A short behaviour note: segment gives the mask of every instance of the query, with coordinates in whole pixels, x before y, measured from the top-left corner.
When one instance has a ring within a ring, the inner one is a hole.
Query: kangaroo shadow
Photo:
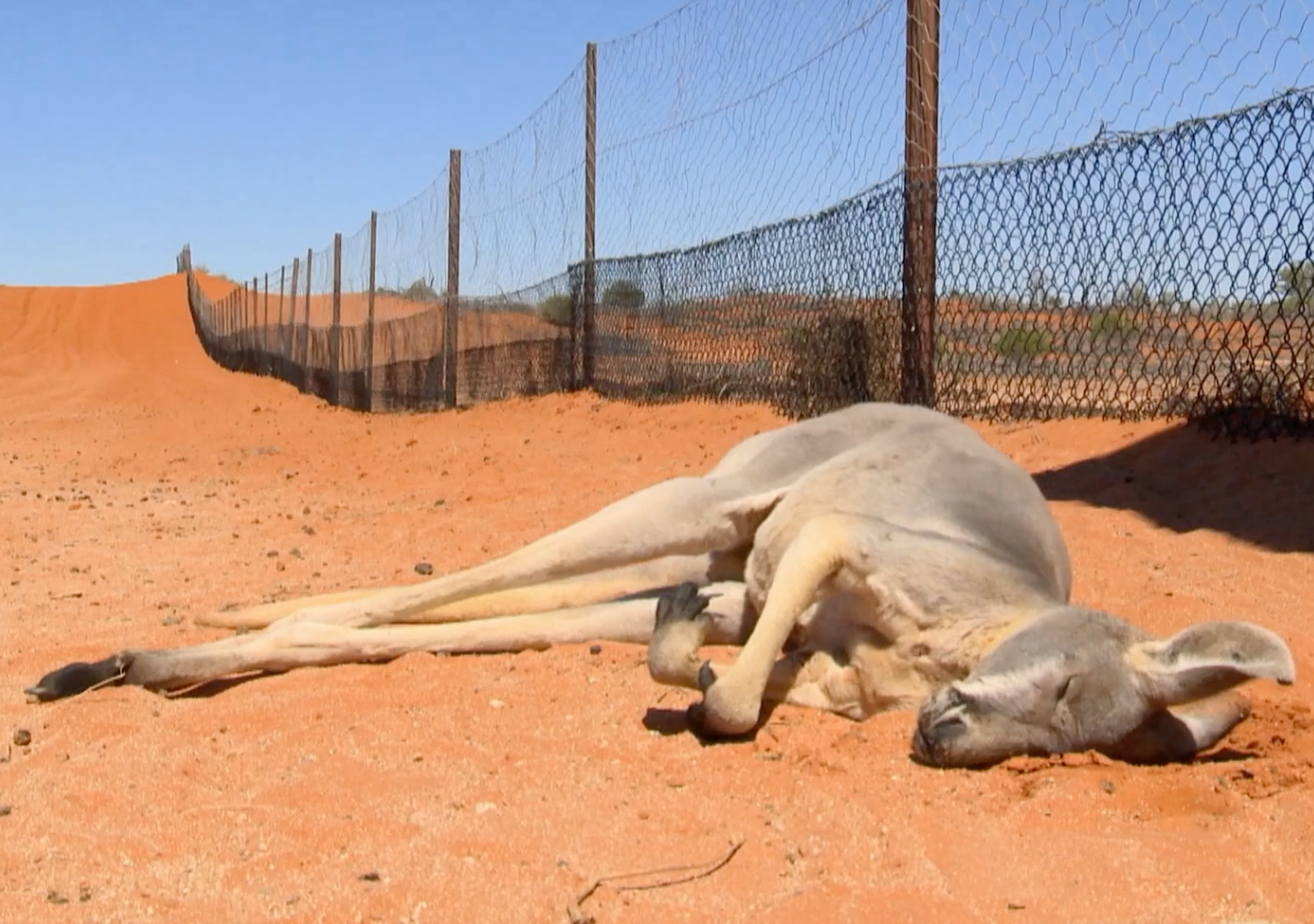
[[[1217,531],[1270,550],[1280,552],[1314,552],[1314,440],[1286,439],[1245,442],[1215,438],[1190,423],[1181,423],[1109,453],[1035,474],[1036,482],[1050,501],[1076,501],[1096,506],[1134,511],[1164,527],[1182,533],[1200,529]]]
[[[758,721],[751,730],[739,735],[709,734],[704,727],[701,711],[701,704],[696,703],[683,709],[648,707],[641,724],[648,730],[665,737],[692,735],[701,745],[708,747],[745,743],[753,740],[761,729],[768,723],[780,704],[772,700],[763,703]]]

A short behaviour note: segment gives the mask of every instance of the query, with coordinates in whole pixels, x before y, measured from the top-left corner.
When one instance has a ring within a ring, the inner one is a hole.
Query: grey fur
[[[754,729],[766,701],[791,703],[860,719],[891,708],[919,708],[914,755],[939,765],[980,765],[1016,753],[1098,747],[1139,759],[1181,759],[1221,738],[1246,712],[1234,703],[1167,711],[1258,676],[1292,682],[1292,657],[1280,637],[1247,623],[1204,624],[1162,643],[1113,616],[1072,605],[1069,553],[1042,494],[1027,472],[955,418],[917,407],[869,402],[744,439],[702,477],[671,479],[622,498],[584,519],[496,560],[407,586],[357,589],[213,616],[202,623],[261,631],[179,650],[119,652],[124,682],[167,690],[237,673],[388,659],[409,651],[507,651],[602,639],[648,643],[650,671],[655,681],[701,690],[700,721],[709,734],[738,735]],[[39,701],[73,694],[88,671],[50,673],[27,692]],[[737,658],[727,665],[703,661],[698,652],[708,642],[741,645]],[[655,606],[664,588],[685,587]]]
[[[980,765],[1020,754],[1046,754],[1091,749],[1142,761],[1181,760],[1215,743],[1249,712],[1240,702],[1205,702],[1248,680],[1265,677],[1286,685],[1295,681],[1295,666],[1290,652],[1280,637],[1258,626],[1236,622],[1205,623],[1160,642],[1122,620],[1101,612],[1067,605],[1042,616],[1009,637],[984,657],[966,679],[948,684],[930,697],[919,712],[913,750],[920,760],[944,766]],[[1175,712],[1171,707],[1204,703],[1203,710]],[[1161,739],[1157,748],[1145,733],[1154,730]],[[1230,714],[1232,722],[1216,720]]]

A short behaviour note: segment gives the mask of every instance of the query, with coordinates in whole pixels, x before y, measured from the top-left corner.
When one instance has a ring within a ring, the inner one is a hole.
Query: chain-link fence
[[[921,363],[941,410],[984,419],[1187,416],[1234,434],[1300,432],[1314,423],[1314,88],[1279,89],[1275,75],[1310,76],[1300,36],[1314,28],[1314,17],[1294,3],[1256,31],[1252,24],[1224,41],[1205,28],[1168,63],[1145,48],[1146,63],[1128,79],[1127,38],[1204,17],[1190,2],[1158,5],[1148,23],[1104,5],[1075,24],[1064,10],[993,11],[989,3],[949,13],[951,31],[974,30],[978,39],[1033,58],[1026,74],[1009,82],[964,52],[966,33],[946,49],[946,73],[971,82],[946,107],[955,117],[937,144],[959,158],[1018,147],[1044,154],[936,168],[914,181],[888,140],[901,141],[891,105],[905,33],[903,5],[828,0],[815,16],[793,23],[774,0],[702,0],[634,35],[594,48],[528,121],[487,148],[453,156],[453,167],[410,203],[264,277],[225,290],[182,258],[198,333],[209,354],[228,368],[275,376],[333,403],[365,410],[428,408],[585,387],[630,400],[764,400],[797,417],[864,399],[907,399],[908,363]],[[1223,113],[1133,132],[1098,127],[1094,140],[1058,149],[1096,119],[1096,92],[1137,123],[1215,99],[1236,82],[1254,99]],[[909,276],[909,209],[919,201],[931,205],[930,275]],[[1121,79],[1086,77],[1090,50],[1125,55]],[[933,315],[910,322],[909,279],[933,281]],[[592,241],[606,254],[722,235],[747,223],[758,227],[687,248],[596,259]],[[1207,62],[1226,59],[1233,70],[1206,81]],[[1186,80],[1173,73],[1197,60],[1205,70]],[[842,199],[871,175],[891,178]],[[982,93],[993,78],[1012,95]]]

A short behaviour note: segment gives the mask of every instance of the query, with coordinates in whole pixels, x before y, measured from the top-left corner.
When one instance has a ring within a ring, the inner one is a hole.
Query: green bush
[[[645,302],[645,294],[637,284],[630,280],[618,280],[607,287],[603,294],[602,301],[605,306],[619,309],[632,310],[642,307]]]
[[[785,373],[772,403],[781,413],[792,419],[808,418],[860,402],[873,401],[898,401],[900,388],[900,323],[897,309],[888,306],[857,311],[828,306],[819,309],[803,324],[790,330],[785,339],[786,361]]]
[[[1278,276],[1278,287],[1281,298],[1280,307],[1286,313],[1294,315],[1306,313],[1314,309],[1314,259],[1292,260],[1280,268]]]
[[[403,298],[415,301],[438,302],[441,298],[428,280],[418,279],[413,282],[401,293]]]
[[[537,312],[539,317],[548,323],[562,327],[570,326],[573,319],[573,305],[571,296],[564,294],[555,294],[545,299],[538,307]]]
[[[1131,311],[1115,308],[1107,308],[1092,315],[1089,322],[1089,331],[1096,335],[1102,335],[1131,332],[1137,328],[1135,316]]]
[[[1002,332],[995,343],[996,349],[1003,356],[1034,356],[1051,352],[1053,345],[1053,334],[1046,329],[1014,325]]]
[[[1215,394],[1203,394],[1191,401],[1182,395],[1178,403],[1187,407],[1187,418],[1210,432],[1253,437],[1267,436],[1276,437],[1282,434],[1308,434],[1314,431],[1314,402],[1308,397],[1314,386],[1314,349],[1307,346],[1294,351],[1294,355],[1282,362],[1251,356],[1232,356],[1227,372]]]

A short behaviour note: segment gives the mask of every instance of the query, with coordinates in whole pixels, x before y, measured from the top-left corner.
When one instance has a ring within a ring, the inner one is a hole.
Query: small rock
[[[303,525],[300,530],[305,534],[309,536],[313,536],[317,533],[313,526],[307,525]]]
[[[85,902],[90,901],[93,895],[91,887],[86,885],[81,885],[79,889],[79,902]]]
[[[373,882],[377,882],[381,881],[381,875],[375,871],[369,871],[358,876],[359,881]]]
[[[162,625],[167,626],[172,626],[180,624],[181,620],[178,616],[170,616],[164,618],[162,621]]]
[[[1104,792],[1108,794],[1114,794],[1116,787],[1112,780],[1105,779],[1101,783],[1101,787]]]
[[[1023,910],[1026,908],[1025,904],[1011,901],[1006,904],[1009,911],[1016,911]]]
[[[68,898],[56,890],[48,890],[47,897],[47,901],[52,904],[60,905],[67,904],[69,900]]]
[[[505,703],[497,699],[492,699],[489,703],[490,707],[495,710],[505,708]]]
[[[19,728],[14,731],[12,739],[14,746],[25,747],[31,744],[32,740],[31,732],[25,728]]]
[[[432,564],[427,562],[419,562],[414,567],[414,571],[421,576],[425,576],[432,575],[434,570]]]
[[[5,817],[9,816],[12,812],[12,806],[8,805],[0,805],[0,817]]]
[[[493,810],[497,807],[493,802],[481,802],[476,804],[474,809],[476,814],[481,815]]]
[[[602,646],[598,644],[594,644],[590,646],[589,651],[590,655],[600,655],[602,651]]]

